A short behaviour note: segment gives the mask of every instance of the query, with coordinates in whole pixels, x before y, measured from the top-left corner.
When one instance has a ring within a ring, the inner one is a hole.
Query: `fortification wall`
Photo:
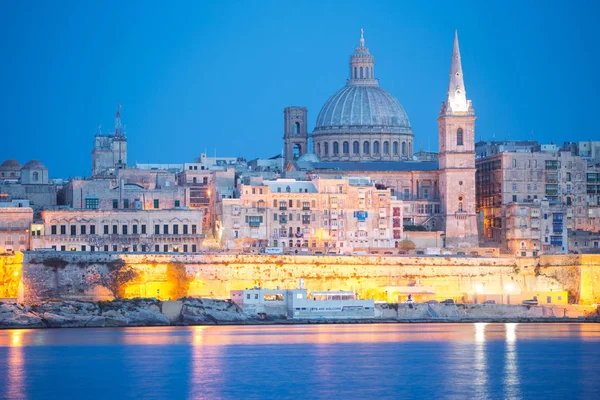
[[[310,291],[323,290],[353,290],[361,296],[396,302],[403,286],[416,285],[434,288],[436,299],[450,298],[472,300],[474,296],[499,296],[503,301],[508,294],[513,298],[539,292],[569,291],[570,300],[588,304],[600,301],[600,286],[597,277],[600,272],[600,255],[548,256],[538,258],[524,258],[502,257],[492,258],[444,257],[328,256],[246,255],[130,254],[67,252],[30,252],[25,254],[22,267],[23,301],[34,302],[42,298],[57,297],[92,299],[108,299],[113,297],[107,289],[97,284],[97,275],[106,271],[109,265],[120,259],[137,270],[140,276],[135,282],[127,285],[126,297],[157,297],[163,299],[173,297],[175,281],[169,277],[168,269],[174,265],[183,268],[186,276],[185,293],[190,296],[207,296],[217,298],[229,298],[229,290],[242,289],[255,286],[290,288],[297,287],[299,279],[303,278],[306,286]]]

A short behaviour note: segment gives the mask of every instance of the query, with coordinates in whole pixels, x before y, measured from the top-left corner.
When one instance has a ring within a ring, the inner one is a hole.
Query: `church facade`
[[[439,152],[437,160],[419,161],[414,156],[414,135],[407,115],[400,103],[393,95],[381,88],[375,74],[374,58],[365,45],[362,29],[360,43],[350,58],[350,70],[346,85],[331,96],[319,112],[314,130],[309,136],[307,126],[307,109],[303,107],[289,107],[284,110],[284,148],[286,175],[290,177],[329,178],[344,176],[368,177],[383,187],[390,188],[393,195],[403,202],[403,225],[408,226],[422,226],[429,230],[444,231],[446,247],[478,247],[478,239],[475,188],[475,114],[471,102],[466,96],[458,38],[455,32],[447,96],[438,115]],[[312,139],[312,153],[307,150]]]

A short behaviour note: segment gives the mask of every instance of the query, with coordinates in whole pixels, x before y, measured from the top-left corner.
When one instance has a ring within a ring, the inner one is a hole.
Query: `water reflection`
[[[485,342],[486,341],[485,332],[487,323],[476,323],[475,328],[474,367],[475,398],[482,399],[488,398],[487,379],[487,366]]]
[[[506,335],[506,344],[504,362],[504,391],[506,399],[517,399],[521,398],[520,391],[520,385],[516,346],[516,342],[517,338],[516,333],[517,323],[505,323]]]
[[[188,396],[189,399],[215,398],[220,397],[220,391],[226,378],[223,362],[223,347],[219,346],[212,346],[206,343],[206,339],[214,329],[213,327],[205,327],[200,326],[192,328],[192,338],[191,363]]]
[[[10,346],[8,354],[8,361],[7,366],[8,370],[7,377],[8,383],[6,393],[6,397],[16,399],[25,398],[25,391],[24,382],[25,372],[24,365],[25,365],[23,345],[23,336],[27,331],[15,330],[9,331],[10,339]]]

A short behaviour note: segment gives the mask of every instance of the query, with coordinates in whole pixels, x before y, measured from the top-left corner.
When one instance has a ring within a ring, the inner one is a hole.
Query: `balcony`
[[[286,206],[281,206],[280,204],[279,209],[280,211],[284,211],[288,209],[288,207]]]
[[[303,206],[302,209],[302,211],[309,211],[311,210],[310,206]]]

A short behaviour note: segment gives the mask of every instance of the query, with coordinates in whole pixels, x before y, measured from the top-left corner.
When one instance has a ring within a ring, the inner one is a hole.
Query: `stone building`
[[[311,181],[298,181],[290,179],[279,179],[275,181],[265,181],[261,184],[241,186],[239,199],[223,199],[223,213],[219,229],[223,246],[229,248],[245,245],[274,246],[318,249],[325,252],[331,249],[390,248],[397,246],[402,237],[402,201],[394,199],[389,189],[379,189],[370,181],[364,178],[347,178],[343,179],[315,179]],[[253,243],[243,243],[248,240]]]
[[[101,130],[95,135],[94,146],[92,152],[92,177],[105,177],[116,176],[118,169],[123,169],[127,167],[127,140],[121,120],[121,107],[119,103],[115,118],[115,129],[113,133],[107,133],[103,134]]]
[[[31,160],[23,166],[17,161],[13,159],[8,159],[0,165],[0,200],[5,201],[14,199],[23,200],[28,200],[35,212],[39,212],[42,208],[55,206],[57,203],[57,187],[54,183],[50,181],[47,167],[37,160]]]
[[[570,230],[583,230],[596,231],[600,226],[599,214],[600,206],[600,167],[584,158],[573,154],[569,151],[553,150],[540,151],[544,147],[538,146],[539,151],[528,152],[518,151],[505,151],[486,157],[481,157],[476,161],[477,171],[477,209],[483,220],[483,228],[482,235],[484,240],[499,244],[504,244],[504,228],[501,222],[506,214],[506,208],[509,203],[530,203],[536,200],[547,200],[551,207],[565,208],[565,229]]]
[[[510,253],[516,256],[525,256],[534,257],[544,254],[565,254],[569,252],[569,244],[567,234],[568,230],[564,224],[564,219],[566,212],[566,207],[551,207],[548,201],[537,199],[531,202],[517,203],[509,203],[505,209],[503,234],[506,239],[506,246]]]
[[[33,209],[29,207],[17,207],[10,203],[6,206],[0,206],[0,253],[6,253],[14,251],[24,251],[29,249],[29,238],[31,226],[33,219]]]
[[[198,210],[179,209],[146,210],[129,209],[107,210],[81,209],[56,209],[42,211],[43,235],[32,237],[32,248],[53,249],[59,251],[98,251],[121,252],[197,252],[204,237],[201,224],[202,212]]]
[[[429,153],[422,161],[415,160],[413,149],[414,137],[407,115],[398,101],[390,94],[379,87],[379,81],[375,78],[373,57],[364,45],[362,31],[360,45],[350,59],[350,76],[345,87],[334,94],[321,109],[311,136],[313,143],[313,153],[302,154],[289,148],[291,140],[284,140],[286,158],[285,177],[303,178],[360,176],[372,179],[378,184],[390,188],[392,195],[402,199],[404,204],[404,224],[422,226],[429,230],[439,230],[445,233],[447,247],[478,247],[478,238],[475,195],[475,114],[470,100],[467,100],[457,33],[455,34],[447,95],[438,116],[439,154]],[[285,111],[284,116],[285,127],[293,126],[293,121],[299,120],[299,127],[305,126],[304,114]],[[302,132],[303,148],[309,142]]]

